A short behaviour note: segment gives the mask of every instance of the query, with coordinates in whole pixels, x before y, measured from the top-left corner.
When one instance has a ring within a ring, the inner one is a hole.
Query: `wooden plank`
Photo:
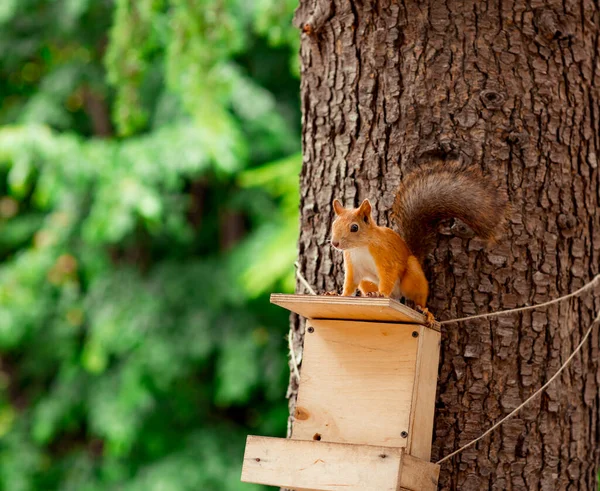
[[[399,490],[418,491],[436,491],[437,488],[440,466],[436,464],[425,461],[404,453],[402,457],[402,463],[400,477]]]
[[[426,325],[426,320],[424,315],[402,304],[396,300],[388,298],[375,298],[331,296],[297,295],[271,294],[271,302],[298,314],[308,319],[330,319],[376,321],[385,322],[396,322]],[[440,327],[437,323],[432,328],[439,331]]]
[[[402,452],[400,449],[361,445],[338,444],[312,441],[299,441],[275,438],[248,436],[242,472],[242,481],[300,490],[337,491],[397,491]]]
[[[405,447],[409,439],[401,433],[409,431],[410,413],[413,395],[419,337],[413,337],[413,332],[418,331],[420,326],[401,324],[328,320],[309,320],[305,339],[302,371],[292,438],[302,440],[312,440],[316,438],[329,442]]]
[[[407,453],[425,461],[430,461],[433,430],[439,359],[441,333],[421,327],[419,334],[419,347],[417,356],[415,380],[411,411],[411,420]]]
[[[276,438],[248,436],[242,472],[242,481],[292,489],[299,491],[398,491],[436,491],[440,465],[423,461],[405,454],[402,449],[384,447],[291,440]]]

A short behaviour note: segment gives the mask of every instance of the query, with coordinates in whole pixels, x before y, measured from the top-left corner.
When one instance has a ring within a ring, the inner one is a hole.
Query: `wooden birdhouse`
[[[291,439],[248,436],[242,472],[242,481],[300,490],[391,491],[405,490],[424,491],[437,489],[439,466],[429,462],[430,457],[439,357],[440,334],[438,325],[427,326],[425,316],[391,299],[298,295],[272,295],[271,302],[307,318],[300,383]]]

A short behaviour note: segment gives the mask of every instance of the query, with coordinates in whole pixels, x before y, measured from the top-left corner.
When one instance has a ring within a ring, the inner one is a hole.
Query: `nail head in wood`
[[[419,335],[417,331],[413,331],[412,333],[412,337],[415,338],[417,338]]]
[[[401,437],[403,438],[407,438],[408,436],[408,432],[406,431],[402,431],[401,433]]]
[[[309,333],[313,333],[314,332],[314,328],[313,327],[309,327],[308,330]]]

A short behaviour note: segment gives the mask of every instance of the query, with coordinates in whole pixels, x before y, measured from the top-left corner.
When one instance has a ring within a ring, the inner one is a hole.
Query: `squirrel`
[[[392,211],[392,219],[398,223],[400,234],[389,228],[377,225],[371,216],[372,205],[367,198],[357,209],[345,209],[337,198],[332,202],[336,217],[332,225],[331,243],[334,248],[343,251],[345,272],[343,296],[353,296],[358,288],[364,296],[399,298],[403,296],[414,302],[418,310],[426,314],[428,321],[433,321],[433,316],[426,308],[429,286],[421,263],[435,244],[438,225],[441,220],[458,218],[468,225],[476,235],[491,242],[495,241],[499,232],[504,228],[508,215],[508,200],[495,183],[483,176],[480,170],[474,167],[466,167],[454,160],[445,161],[437,159],[418,167],[403,180],[396,193]]]

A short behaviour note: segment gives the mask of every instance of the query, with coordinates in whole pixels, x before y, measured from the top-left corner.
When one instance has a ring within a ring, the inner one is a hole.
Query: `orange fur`
[[[421,267],[416,257],[411,255],[408,259],[407,266],[405,273],[401,280],[401,288],[407,298],[411,299],[419,306],[425,308],[429,289],[427,280]]]
[[[378,285],[374,283],[369,281],[363,280],[364,281],[360,282],[359,287],[358,287],[362,294],[366,296],[370,293],[375,293],[379,291],[378,286]]]
[[[506,196],[494,182],[484,177],[479,170],[473,167],[465,167],[457,161],[435,159],[411,172],[403,181],[396,192],[392,215],[398,223],[401,235],[386,227],[377,226],[372,219],[370,202],[366,200],[356,209],[345,209],[337,199],[333,201],[333,208],[337,216],[332,226],[332,246],[344,251],[345,277],[343,296],[353,295],[358,287],[363,295],[379,294],[388,297],[407,297],[430,316],[425,307],[429,290],[427,281],[420,262],[434,245],[440,220],[457,217],[473,229],[476,235],[488,240],[494,240],[505,225],[510,209]]]
[[[336,200],[333,205],[337,216],[332,227],[332,243],[335,247],[344,251],[345,279],[342,296],[352,296],[358,287],[363,295],[378,292],[386,297],[396,297],[405,296],[416,303],[419,307],[425,308],[428,292],[428,286],[422,269],[416,257],[412,255],[401,236],[390,228],[378,226],[372,219],[370,203],[366,199],[359,209],[346,209]],[[352,231],[353,226],[358,230]]]

